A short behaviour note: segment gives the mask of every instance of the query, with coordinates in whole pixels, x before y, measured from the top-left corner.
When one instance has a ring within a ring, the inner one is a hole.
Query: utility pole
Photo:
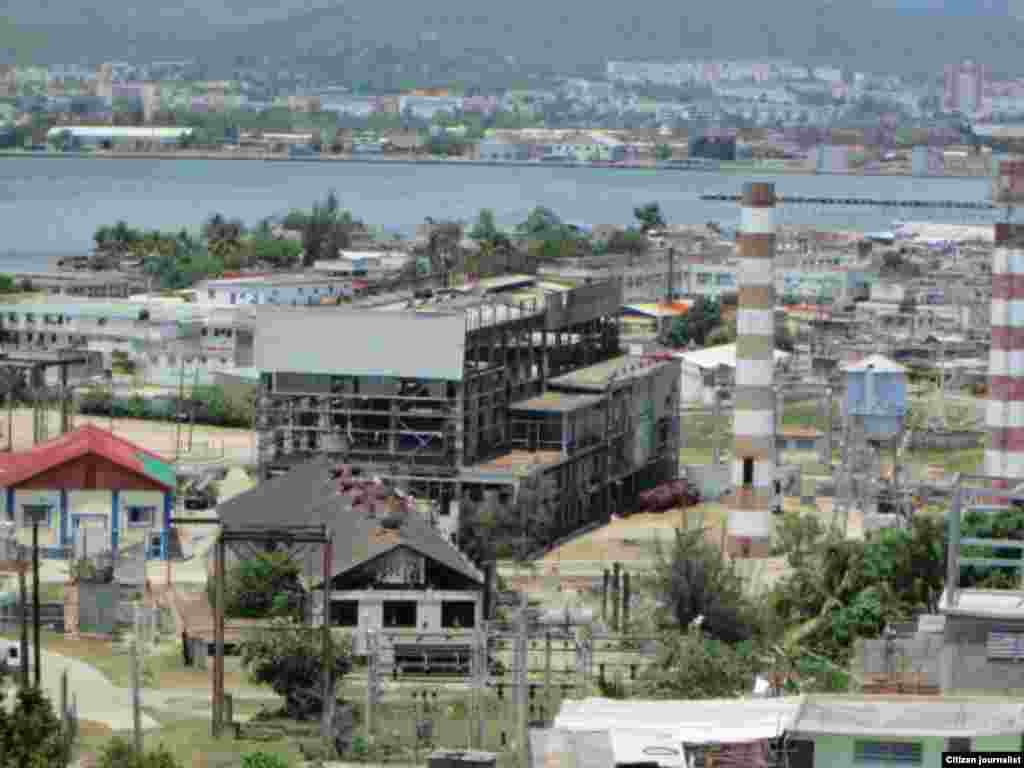
[[[216,557],[215,574],[216,584],[214,614],[215,645],[214,678],[213,683],[214,695],[212,704],[213,716],[212,730],[214,738],[220,737],[223,720],[224,682],[224,641],[225,575],[226,545],[222,530],[216,542]]]
[[[185,360],[182,356],[180,367],[179,379],[178,400],[176,412],[176,435],[175,458],[174,462],[176,467],[180,460],[181,446],[181,428],[182,406],[184,395]]]
[[[368,744],[373,745],[375,732],[375,711],[379,695],[379,650],[378,637],[376,631],[371,629],[366,631],[366,648],[368,661],[367,672],[366,713],[365,719],[366,737]]]
[[[325,757],[330,757],[333,753],[333,735],[335,700],[335,688],[330,623],[330,594],[333,572],[333,537],[329,536],[323,547],[323,607],[321,639],[323,664],[323,725],[322,729],[323,745]]]
[[[516,642],[515,667],[516,679],[515,692],[516,702],[518,750],[521,768],[529,768],[530,760],[528,714],[528,690],[529,672],[528,668],[527,601],[525,591],[522,596],[518,619]]]
[[[483,628],[479,629],[474,633],[475,662],[475,679],[474,683],[476,718],[475,748],[484,750],[485,742],[485,728],[484,695],[486,690],[489,671],[489,660],[488,653],[489,645],[486,619]]]
[[[34,647],[34,680],[36,688],[41,688],[41,625],[40,592],[39,555],[38,539],[39,519],[34,513],[32,541],[33,545],[33,613]]]
[[[141,697],[140,690],[141,684],[139,640],[140,626],[139,607],[136,602],[134,616],[135,632],[131,645],[132,702],[133,712],[134,745],[136,754],[140,760],[143,753],[142,729],[141,720]]]
[[[22,687],[28,689],[30,682],[29,637],[29,616],[27,578],[27,569],[24,560],[24,549],[20,547],[21,551],[19,559],[19,583],[21,610],[20,654],[22,665],[21,673]]]
[[[191,407],[190,410],[190,420],[188,438],[188,453],[191,454],[193,449],[193,436],[196,417],[197,404],[196,402],[195,393],[199,383],[199,366],[197,365],[195,369],[192,388],[189,399]]]

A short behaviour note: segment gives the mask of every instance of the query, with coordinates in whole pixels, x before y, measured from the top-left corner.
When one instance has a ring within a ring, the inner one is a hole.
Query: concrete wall
[[[942,764],[941,754],[946,748],[947,740],[942,738],[898,738],[887,736],[867,736],[862,737],[823,735],[815,735],[811,738],[814,743],[814,768],[845,768],[854,765],[855,742],[859,740],[920,743],[923,748],[921,766],[938,766]],[[1019,751],[1021,746],[1021,738],[1018,734],[1007,736],[989,736],[974,738],[972,748],[978,751]]]
[[[1024,633],[1024,622],[993,621],[966,617],[948,616],[946,620],[945,641],[942,658],[940,683],[944,692],[983,690],[992,693],[1024,690],[1024,664],[1008,660],[989,660],[987,656],[987,638],[990,631]]]
[[[682,474],[691,483],[695,485],[704,499],[716,499],[731,490],[731,469],[729,463],[723,463],[717,466],[711,465],[684,465]]]
[[[936,685],[940,684],[941,658],[944,641],[943,635],[918,633],[908,637],[893,637],[890,642],[883,638],[864,640],[858,644],[857,653],[860,658],[863,675],[875,675],[907,673],[916,676],[920,674],[922,683],[928,685]]]
[[[910,450],[959,450],[977,448],[982,446],[985,433],[978,431],[939,432],[928,430],[914,430],[911,434],[909,446]]]
[[[443,591],[429,590],[421,593],[409,590],[377,590],[360,591],[334,591],[331,596],[332,602],[354,600],[358,602],[358,626],[349,629],[355,630],[357,653],[362,646],[364,634],[367,630],[413,633],[418,631],[439,633],[448,629],[442,626],[442,603],[452,601],[471,601],[475,603],[475,626],[479,627],[482,617],[482,594],[477,591]],[[413,628],[399,628],[383,627],[383,602],[417,600],[417,626]]]

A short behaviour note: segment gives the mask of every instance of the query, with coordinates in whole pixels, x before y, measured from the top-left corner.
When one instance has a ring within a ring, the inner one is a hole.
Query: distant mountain
[[[766,3],[737,0],[680,3],[652,0],[606,5],[580,0],[520,0],[514,3],[486,3],[476,0],[437,0],[424,6],[403,0],[203,0],[137,0],[128,6],[91,0],[8,0],[0,36],[0,59],[29,55],[38,61],[70,62],[85,57],[96,60],[197,56],[224,70],[240,55],[310,60],[335,77],[371,76],[382,81],[428,72],[478,66],[485,70],[575,72],[602,72],[607,59],[671,59],[691,56],[782,57],[808,63],[833,63],[870,71],[935,74],[963,56],[973,56],[997,72],[1018,72],[1024,25],[1007,14],[1024,0],[875,0],[857,4],[848,0],[776,0]]]

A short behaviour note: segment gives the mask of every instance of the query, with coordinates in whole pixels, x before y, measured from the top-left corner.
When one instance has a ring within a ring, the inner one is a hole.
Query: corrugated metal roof
[[[737,345],[734,343],[705,348],[694,352],[678,353],[680,358],[689,363],[705,369],[716,368],[720,366],[735,368],[736,364],[736,353]],[[774,358],[777,363],[791,357],[790,353],[775,349]]]
[[[511,412],[539,412],[564,413],[591,406],[601,402],[604,398],[599,395],[578,395],[549,391],[543,395],[515,403],[508,407]]]
[[[624,355],[601,363],[583,368],[550,380],[549,385],[556,388],[574,389],[595,392],[603,392],[608,385],[615,381],[623,381],[630,378],[648,375],[656,369],[669,365],[677,364],[674,360],[670,361]]]
[[[327,308],[274,308],[261,306],[254,309],[254,367],[265,372],[285,372],[461,381],[464,375],[465,315],[450,313],[367,312]]]
[[[380,519],[371,519],[338,490],[339,481],[332,477],[333,463],[321,457],[305,463],[284,474],[236,496],[220,506],[218,513],[225,525],[326,524],[334,536],[333,570],[335,576],[399,547],[407,547],[479,583],[483,582],[483,576],[475,566],[447,541],[419,514],[409,513],[398,530],[382,528]],[[322,581],[322,559],[316,555],[310,562],[310,582]]]
[[[23,314],[30,313],[43,315],[48,314],[52,315],[59,314],[74,317],[105,317],[113,319],[127,319],[136,320],[140,318],[141,313],[148,310],[146,306],[136,302],[90,302],[54,300],[50,301],[23,303],[10,303],[0,304],[0,313],[14,313]]]

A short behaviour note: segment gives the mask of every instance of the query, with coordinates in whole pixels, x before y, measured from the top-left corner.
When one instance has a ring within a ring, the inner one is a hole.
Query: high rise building
[[[967,58],[958,65],[950,65],[946,67],[943,107],[946,112],[960,112],[964,114],[972,114],[981,110],[983,106],[987,68]]]
[[[775,323],[774,319],[775,193],[773,183],[756,182],[743,185],[741,222],[737,240],[739,263],[739,288],[734,408],[734,433],[732,477],[734,492],[729,508],[727,550],[732,555],[746,557],[764,557],[770,555],[771,515],[776,476],[775,455],[776,413],[774,382]]]

